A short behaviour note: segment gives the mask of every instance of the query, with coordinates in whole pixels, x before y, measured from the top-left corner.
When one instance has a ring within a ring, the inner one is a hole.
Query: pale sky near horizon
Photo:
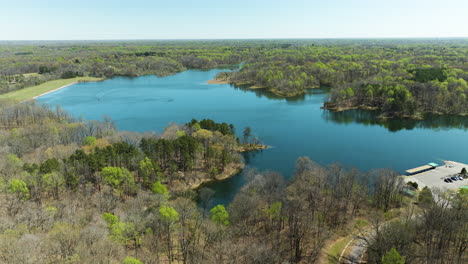
[[[217,39],[260,38],[345,38],[468,37],[468,0],[328,0],[233,0],[229,1],[217,0],[134,0],[130,1],[116,0],[40,0],[0,0],[0,40],[84,40],[129,39]]]

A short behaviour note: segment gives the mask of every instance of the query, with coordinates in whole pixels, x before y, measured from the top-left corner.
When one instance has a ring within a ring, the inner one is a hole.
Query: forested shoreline
[[[383,117],[399,117],[420,118],[426,113],[467,115],[468,103],[468,41],[464,39],[389,39],[385,40],[371,39],[342,40],[243,40],[203,41],[147,41],[133,42],[129,41],[89,42],[5,42],[0,45],[0,94],[39,84],[51,80],[84,76],[107,78],[115,76],[137,76],[149,74],[165,76],[189,69],[205,69],[242,63],[239,70],[219,73],[215,78],[219,81],[255,88],[265,88],[280,96],[289,97],[304,94],[306,90],[325,86],[331,88],[331,97],[324,107],[335,110],[343,110],[355,108],[374,109],[381,111]]]
[[[127,76],[131,77],[152,74],[159,76],[166,76],[189,69],[208,69],[224,65],[231,65],[240,63],[245,57],[244,50],[248,49],[249,45],[226,45],[217,43],[164,41],[160,42],[143,41],[139,42],[117,42],[27,42],[15,43],[5,42],[0,44],[0,94],[13,91],[45,82],[51,80],[86,76],[104,78],[116,76]]]
[[[396,172],[386,169],[363,172],[336,164],[323,167],[304,157],[298,158],[293,179],[287,182],[279,173],[250,170],[245,172],[248,182],[229,205],[209,206],[213,191],[205,187],[195,190],[190,187],[190,181],[215,177],[229,166],[242,163],[237,146],[258,146],[257,139],[251,137],[251,128],[244,129],[241,138],[235,138],[235,126],[210,120],[192,120],[185,124],[168,126],[162,134],[118,132],[109,118],[99,121],[85,121],[73,119],[60,108],[53,109],[30,102],[20,104],[2,101],[0,115],[0,261],[7,263],[293,263],[322,263],[324,258],[333,263],[338,263],[335,255],[324,255],[323,250],[326,243],[356,227],[366,227],[382,230],[375,239],[369,239],[369,258],[376,264],[394,248],[412,263],[424,263],[428,255],[442,263],[462,263],[466,258],[466,240],[462,239],[466,232],[467,206],[466,193],[452,194],[439,194],[442,200],[436,201],[424,190],[416,200],[404,196],[402,191],[408,188]],[[415,242],[400,243],[397,234],[404,235],[426,221],[433,221],[435,213],[438,220],[423,230],[432,237],[427,245],[416,242],[427,238],[415,235]],[[411,211],[422,218],[409,226],[405,225]],[[451,236],[439,230],[446,227],[437,223],[452,223],[453,220],[460,224],[449,224]],[[434,243],[442,239],[445,243],[443,249],[433,250]],[[389,219],[398,219],[397,223],[388,226]],[[420,203],[419,208],[412,205],[416,201]],[[456,206],[447,206],[447,201]]]
[[[95,188],[100,189],[103,179],[95,177],[105,169],[119,170],[116,168],[124,168],[129,171],[116,171],[120,178],[131,172],[137,175],[136,182],[140,182],[149,189],[156,181],[166,183],[174,191],[187,191],[207,182],[230,177],[244,167],[239,153],[267,148],[256,138],[251,136],[251,128],[244,129],[242,142],[235,134],[235,129],[232,124],[218,123],[208,119],[198,121],[194,119],[186,124],[170,124],[161,135],[154,133],[145,134],[117,131],[110,119],[106,117],[103,121],[83,121],[72,118],[58,107],[54,109],[31,102],[15,103],[2,100],[0,126],[5,133],[1,143],[9,155],[9,159],[25,158],[26,162],[22,162],[24,170],[31,175],[61,172],[63,184],[73,189],[82,184],[93,184]],[[134,186],[124,187],[131,190]],[[51,153],[60,152],[58,156]]]
[[[256,88],[262,87],[282,96],[289,97],[304,93],[309,89],[325,86],[331,88],[330,101],[325,103],[324,108],[339,111],[356,108],[375,110],[380,110],[383,117],[399,117],[420,118],[426,113],[466,115],[468,111],[468,41],[435,43],[431,42],[409,43],[395,41],[363,42],[356,41],[354,44],[314,45],[282,49],[272,49],[265,53],[247,61],[239,71],[219,73],[216,79],[236,84],[246,84]]]
[[[361,236],[368,250],[364,257],[369,263],[446,264],[462,264],[468,261],[467,246],[468,192],[464,190],[443,193],[425,188],[416,193],[415,183],[405,184],[398,173],[389,169],[375,169],[365,172],[338,164],[320,165],[305,157],[298,157],[290,181],[277,172],[245,169],[241,152],[268,148],[254,135],[255,127],[237,128],[220,120],[189,120],[184,124],[168,124],[162,133],[118,131],[110,117],[104,117],[102,121],[88,121],[72,117],[58,106],[54,108],[29,101],[21,103],[0,99],[0,263],[121,263],[125,264],[160,263],[339,263],[342,247],[337,253],[332,250],[341,238]],[[0,93],[16,90],[50,80],[87,76],[107,78],[118,75],[135,76],[150,74],[164,76],[188,69],[208,69],[225,65],[241,64],[240,69],[218,74],[220,81],[267,89],[285,98],[317,87],[330,86],[330,101],[325,106],[338,110],[361,108],[380,110],[382,117],[401,116],[418,119],[424,112],[463,115],[467,112],[467,40],[446,40],[287,40],[92,42],[0,43]],[[229,204],[213,204],[215,192],[204,184],[228,178],[243,169],[246,183]],[[349,122],[347,115],[335,115],[333,122]],[[366,114],[358,122],[369,122]]]
[[[382,113],[381,117],[405,117],[422,119],[424,113],[443,114],[468,115],[468,87],[465,73],[459,69],[437,68],[427,68],[425,69],[416,69],[410,72],[404,73],[400,76],[381,75],[364,81],[355,82],[348,86],[342,86],[336,89],[332,89],[330,101],[325,104],[325,108],[340,111],[356,108],[367,109],[379,109]]]

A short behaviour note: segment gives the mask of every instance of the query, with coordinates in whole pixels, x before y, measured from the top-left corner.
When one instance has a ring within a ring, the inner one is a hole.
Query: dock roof
[[[429,165],[425,165],[423,166],[422,166],[415,168],[407,170],[406,171],[407,173],[412,174],[422,171],[426,170],[431,169],[434,167]]]

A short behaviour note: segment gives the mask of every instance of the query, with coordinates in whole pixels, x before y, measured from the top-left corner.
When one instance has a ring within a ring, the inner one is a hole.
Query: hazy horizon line
[[[282,37],[274,38],[144,38],[112,39],[0,39],[1,42],[6,42],[35,41],[159,41],[190,40],[255,40],[350,40],[357,39],[355,40],[372,39],[468,39],[468,36],[441,37],[431,36],[425,37],[309,37],[299,37],[295,38],[291,37],[280,38]]]

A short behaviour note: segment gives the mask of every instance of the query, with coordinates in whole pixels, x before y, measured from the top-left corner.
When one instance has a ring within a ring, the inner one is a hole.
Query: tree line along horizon
[[[104,77],[121,76],[138,76],[148,74],[165,76],[189,69],[205,69],[242,63],[239,70],[220,73],[217,78],[231,83],[262,87],[286,97],[305,93],[307,89],[326,86],[331,87],[330,98],[325,107],[341,110],[353,108],[379,109],[384,117],[400,117],[421,118],[426,113],[466,115],[468,111],[468,40],[462,39],[418,40],[414,39],[388,40],[370,40],[281,40],[195,41],[86,42],[30,43],[1,43],[0,48],[0,94],[55,79],[82,76]]]

